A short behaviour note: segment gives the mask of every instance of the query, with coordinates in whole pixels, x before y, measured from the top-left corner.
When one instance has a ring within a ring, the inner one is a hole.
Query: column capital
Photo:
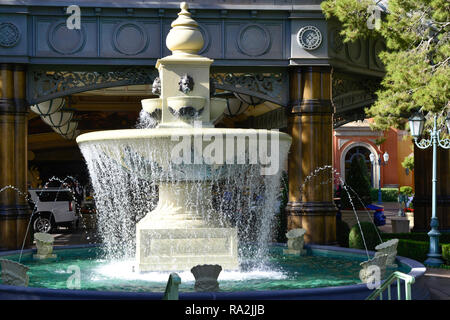
[[[331,80],[332,66],[300,66],[290,69],[290,114],[330,114],[334,113],[334,108],[331,102]]]

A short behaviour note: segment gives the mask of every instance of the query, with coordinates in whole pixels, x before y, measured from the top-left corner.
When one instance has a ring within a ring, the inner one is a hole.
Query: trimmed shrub
[[[354,157],[351,163],[348,176],[346,176],[346,185],[349,187],[347,191],[342,192],[341,200],[342,208],[345,209],[352,209],[351,203],[352,201],[356,209],[361,209],[372,202],[370,193],[371,187],[367,169],[364,159],[361,157]],[[358,194],[359,198],[353,193],[355,192]],[[360,198],[364,204],[363,205],[359,199]],[[349,196],[350,192],[351,198],[351,202]]]
[[[385,233],[381,234],[383,241],[396,238],[399,239],[413,240],[418,241],[429,242],[429,235],[426,233],[419,232],[421,233]],[[440,237],[439,238],[439,242],[442,244],[450,244],[450,233],[448,232],[442,232]]]
[[[444,259],[445,260],[447,265],[450,265],[450,244],[442,244],[442,255]]]
[[[349,243],[349,238],[350,228],[347,223],[341,220],[338,220],[336,224],[336,235],[338,244],[342,247],[348,247]]]
[[[411,240],[399,239],[397,250],[397,255],[407,257],[420,262],[424,262],[427,258],[427,254],[429,250],[429,242],[417,241]]]
[[[369,222],[361,222],[360,224],[366,245],[368,250],[375,250],[375,246],[377,246],[380,242],[377,232],[377,227],[373,223]],[[351,229],[349,235],[349,247],[359,249],[365,249],[363,238],[361,234],[361,231],[358,224],[355,224]]]
[[[398,196],[399,190],[396,188],[381,188],[382,197],[382,201],[387,202],[397,202],[398,200]],[[378,189],[374,188],[371,188],[370,194],[371,196],[371,200],[374,202],[378,200]]]

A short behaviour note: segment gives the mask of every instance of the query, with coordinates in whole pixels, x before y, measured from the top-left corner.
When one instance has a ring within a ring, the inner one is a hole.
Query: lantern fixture
[[[254,106],[260,104],[264,102],[265,100],[260,98],[244,94],[238,93],[233,93],[236,98],[237,98],[244,103]]]
[[[52,114],[44,116],[41,116],[41,119],[46,123],[52,127],[61,127],[65,125],[72,120],[73,115],[72,111],[63,110],[63,111],[56,112]]]
[[[416,139],[422,134],[424,126],[425,119],[422,113],[418,112],[417,112],[409,118],[410,128],[411,133],[412,137]]]
[[[32,111],[42,116],[47,116],[54,113],[59,111],[65,104],[65,99],[63,98],[54,98],[56,99],[49,100],[30,106],[31,111]]]
[[[227,98],[227,106],[224,112],[227,116],[236,116],[243,113],[248,109],[249,105],[246,103],[236,98]]]

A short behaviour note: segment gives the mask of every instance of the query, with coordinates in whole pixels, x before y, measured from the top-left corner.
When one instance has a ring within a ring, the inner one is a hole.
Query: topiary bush
[[[336,223],[336,235],[338,244],[342,247],[348,247],[349,243],[349,238],[350,228],[347,223],[339,219]]]
[[[341,200],[342,208],[345,209],[352,209],[352,202],[356,209],[363,209],[364,207],[372,202],[371,197],[371,186],[366,164],[362,157],[354,157],[351,163],[348,176],[346,176],[345,183],[347,187],[347,193],[344,186],[344,192],[342,192]],[[356,192],[359,198],[353,193]],[[349,192],[351,196],[351,200],[350,202]],[[364,204],[361,203],[360,198]]]
[[[368,250],[375,250],[375,247],[380,243],[380,239],[377,233],[377,227],[373,223],[369,222],[362,222],[360,223],[364,238],[365,242]],[[349,235],[349,241],[348,243],[350,248],[365,249],[363,238],[361,235],[361,231],[359,225],[355,224],[351,229]]]

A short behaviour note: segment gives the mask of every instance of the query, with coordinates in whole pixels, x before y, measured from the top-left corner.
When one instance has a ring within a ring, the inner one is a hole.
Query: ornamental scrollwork
[[[421,149],[426,149],[432,145],[432,140],[430,139],[421,139],[419,142],[418,139],[415,139],[415,142],[418,148],[419,147]]]
[[[210,76],[215,89],[219,89],[253,95],[278,104],[283,105],[287,105],[288,96],[286,96],[288,83],[286,76],[282,73],[214,73]]]
[[[139,67],[133,67],[131,68],[123,68],[110,71],[51,71],[33,70],[29,76],[30,89],[28,99],[29,103],[33,104],[59,97],[80,92],[99,89],[109,87],[126,85],[147,84],[152,83],[158,75],[156,69],[152,69]]]

